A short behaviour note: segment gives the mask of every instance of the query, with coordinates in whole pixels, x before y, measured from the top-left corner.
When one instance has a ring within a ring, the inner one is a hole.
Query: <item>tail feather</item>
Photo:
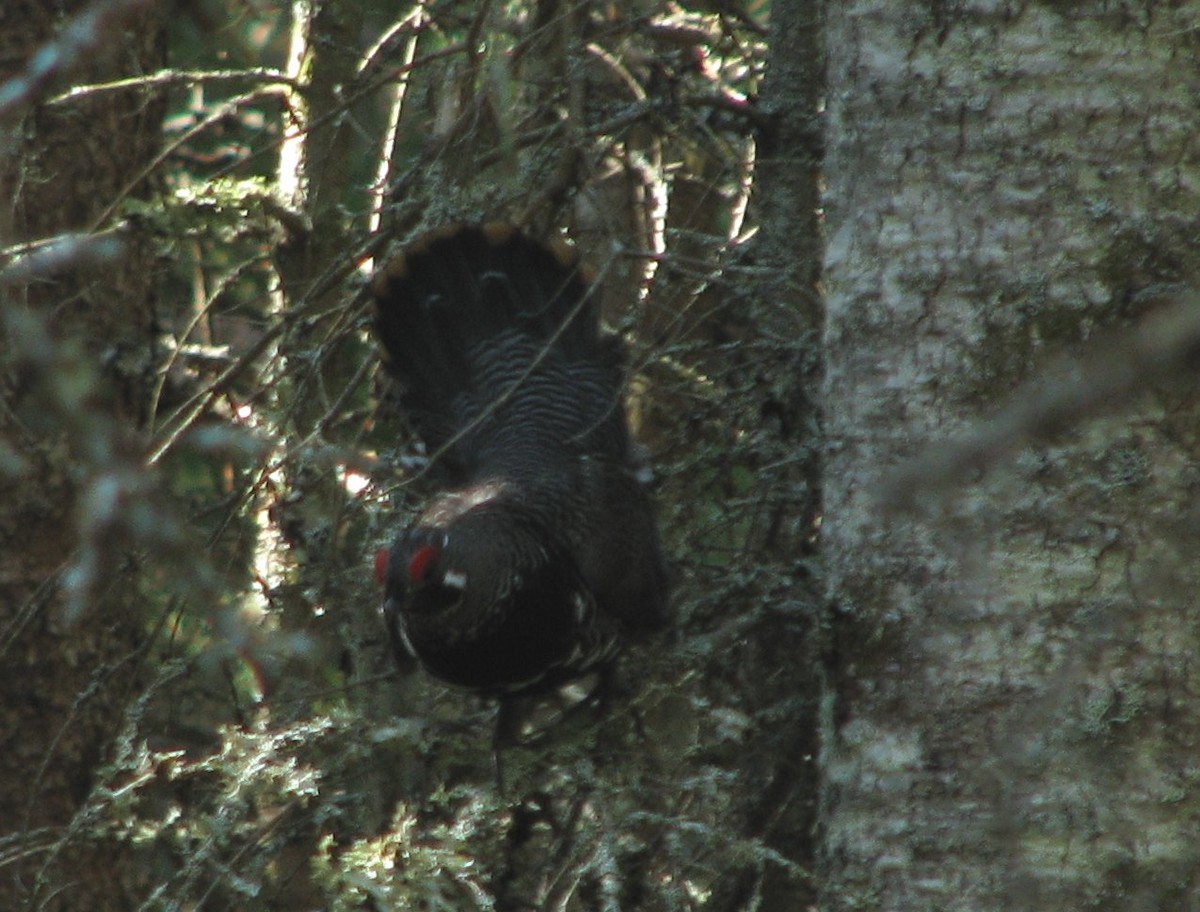
[[[620,412],[620,346],[600,332],[597,299],[573,249],[564,244],[544,244],[526,237],[511,226],[492,224],[480,226],[460,225],[426,234],[388,264],[371,286],[376,300],[375,331],[385,351],[388,370],[400,381],[402,401],[428,446],[437,450],[506,394],[510,394],[502,435],[486,440],[466,441],[459,449],[493,450],[514,441],[543,439],[547,428],[563,442],[584,436],[604,448],[617,450],[625,446],[624,420]],[[522,437],[521,424],[569,394],[560,389],[565,378],[584,395],[571,397],[559,428],[536,418],[536,433]],[[472,452],[459,452],[458,463],[470,465]]]

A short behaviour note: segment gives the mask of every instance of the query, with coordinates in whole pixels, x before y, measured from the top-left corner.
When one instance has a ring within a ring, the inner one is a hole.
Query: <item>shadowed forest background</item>
[[[0,910],[405,910],[1200,909],[1197,566],[1200,324],[1194,293],[1200,220],[1200,4],[941,2],[492,2],[5,0],[0,22]],[[448,222],[495,220],[575,243],[599,279],[607,325],[626,339],[630,418],[647,453],[674,585],[672,630],[627,649],[605,705],[571,712],[543,705],[530,734],[493,756],[494,706],[393,664],[378,617],[371,558],[430,494],[416,446],[383,381],[369,330],[366,278],[405,241]]]
[[[723,12],[671,6],[464,3],[108,3],[54,14],[37,3],[4,12],[8,73],[29,87],[6,111],[8,220],[9,263],[36,279],[9,278],[5,329],[12,401],[6,527],[26,553],[5,609],[4,738],[6,797],[0,908],[685,908],[724,892],[730,909],[768,888],[792,895],[805,882],[797,813],[779,814],[802,786],[809,730],[795,709],[807,671],[765,653],[800,654],[802,608],[791,590],[803,570],[815,499],[802,474],[802,441],[814,438],[798,384],[813,372],[804,320],[790,304],[756,302],[745,245],[763,216],[748,213],[768,29],[767,4]],[[424,229],[456,221],[511,220],[539,237],[569,236],[603,282],[606,322],[626,336],[633,417],[656,468],[656,494],[676,576],[677,626],[624,657],[609,710],[571,714],[503,753],[504,789],[498,787],[492,751],[494,703],[454,692],[415,670],[397,675],[379,621],[370,561],[428,495],[412,441],[381,381],[363,285],[380,258]],[[54,72],[39,82],[35,55],[45,47]],[[781,667],[747,690],[747,668]],[[755,325],[780,326],[770,342]]]

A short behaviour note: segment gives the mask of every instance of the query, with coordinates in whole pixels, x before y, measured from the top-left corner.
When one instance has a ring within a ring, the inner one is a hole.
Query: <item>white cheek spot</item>
[[[444,586],[462,591],[466,589],[467,579],[466,574],[460,571],[450,570],[443,575],[442,582]]]

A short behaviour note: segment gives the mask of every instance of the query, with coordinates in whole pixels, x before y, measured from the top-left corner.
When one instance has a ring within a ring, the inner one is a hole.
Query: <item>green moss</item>
[[[1146,697],[1139,686],[1122,686],[1114,684],[1109,690],[1085,702],[1080,715],[1080,720],[1083,731],[1090,735],[1107,737],[1116,729],[1133,721],[1143,712]]]

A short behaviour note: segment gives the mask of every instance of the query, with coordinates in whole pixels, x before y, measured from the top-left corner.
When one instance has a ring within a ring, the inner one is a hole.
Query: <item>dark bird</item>
[[[385,590],[384,617],[395,652],[412,654],[431,675],[484,694],[505,695],[552,688],[611,663],[628,632],[660,629],[667,623],[668,577],[651,501],[640,478],[622,399],[622,347],[617,337],[600,332],[597,294],[569,245],[534,241],[508,225],[454,226],[424,236],[375,275],[372,288],[376,303],[374,326],[388,370],[398,383],[401,402],[433,463],[434,475],[445,487],[377,560],[377,573]]]

